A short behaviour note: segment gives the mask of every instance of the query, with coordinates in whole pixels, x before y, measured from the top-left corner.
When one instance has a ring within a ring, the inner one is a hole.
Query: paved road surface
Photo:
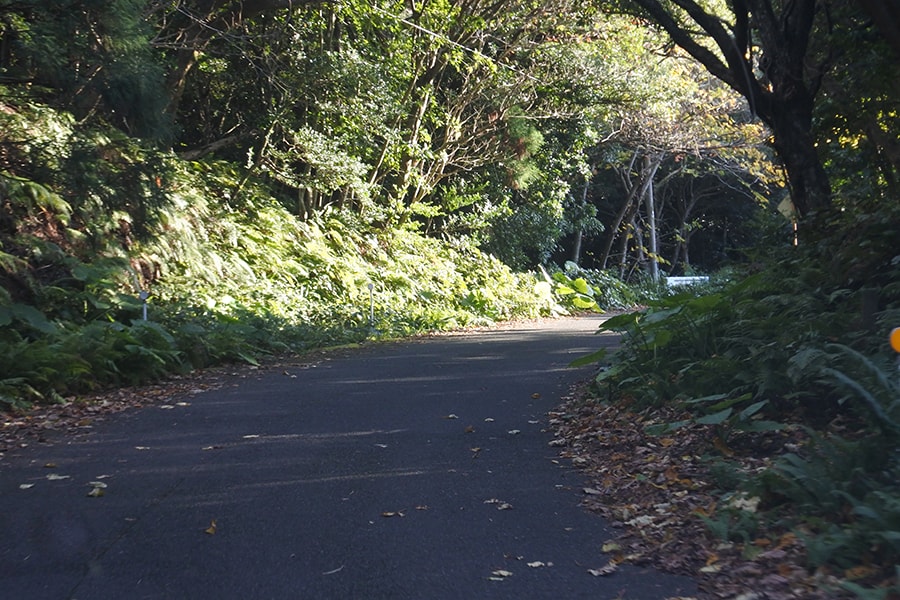
[[[605,578],[587,573],[607,563],[600,547],[611,535],[603,520],[580,509],[581,475],[555,460],[546,415],[584,371],[566,367],[572,359],[615,340],[595,335],[599,319],[588,317],[514,326],[503,330],[373,346],[319,363],[269,372],[222,389],[192,396],[187,406],[151,407],[119,414],[97,425],[90,434],[9,453],[0,462],[0,599],[381,599],[661,599],[693,594],[692,581],[628,566]],[[88,497],[91,480],[107,484],[103,497]],[[204,532],[215,521],[215,533]]]

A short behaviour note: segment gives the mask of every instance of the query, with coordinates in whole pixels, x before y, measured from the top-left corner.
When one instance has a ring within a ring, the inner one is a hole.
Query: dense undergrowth
[[[765,255],[753,257],[747,270],[698,294],[696,290],[650,302],[646,309],[608,319],[602,328],[623,333],[623,347],[601,370],[596,380],[597,403],[612,397],[645,411],[664,406],[691,414],[688,420],[653,425],[652,433],[669,434],[692,422],[706,425],[718,455],[708,457],[721,477],[722,500],[717,514],[703,517],[711,532],[751,548],[762,522],[768,527],[794,531],[805,544],[810,569],[826,569],[845,578],[845,588],[867,598],[895,598],[900,591],[897,569],[900,559],[900,381],[896,354],[888,344],[889,332],[900,323],[900,262],[894,236],[900,213],[897,202],[876,203],[837,213],[819,224],[830,238],[802,237],[798,247],[768,242]],[[741,440],[758,432],[792,432],[806,442],[786,444],[762,471],[742,472],[730,458]],[[597,355],[585,361],[607,359]],[[832,240],[845,240],[837,248]]]
[[[325,210],[302,221],[261,182],[246,178],[232,163],[183,161],[174,155],[149,150],[120,133],[81,126],[68,115],[39,106],[3,104],[0,152],[8,170],[0,174],[0,356],[0,409],[21,408],[35,402],[57,401],[97,387],[143,382],[170,374],[229,361],[255,362],[263,355],[302,352],[313,348],[448,329],[595,306],[595,289],[563,274],[518,274],[468,243],[427,238],[412,228],[377,228],[355,213]]]

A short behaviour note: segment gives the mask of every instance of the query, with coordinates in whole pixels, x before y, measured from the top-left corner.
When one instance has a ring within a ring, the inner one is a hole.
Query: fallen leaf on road
[[[204,530],[205,533],[210,535],[214,535],[216,533],[217,529],[217,523],[216,519],[212,519],[209,527]]]
[[[484,419],[484,422],[488,422],[488,423],[496,421],[494,420],[496,419],[492,418],[489,417]]]
[[[522,432],[518,429],[508,430],[508,434],[512,435],[516,435]]]
[[[19,489],[26,490],[24,489],[29,489],[35,485],[36,484],[31,483],[29,484],[21,484],[19,485]]]
[[[44,468],[56,468],[57,466],[57,464],[55,463],[49,462],[44,465]]]
[[[504,578],[512,577],[513,573],[507,570],[496,570],[491,573],[495,577],[490,579],[494,580],[501,580]]]
[[[475,430],[474,426],[470,425],[469,425],[464,429],[465,433],[473,433]]]
[[[588,572],[592,575],[596,577],[601,576],[607,576],[613,574],[617,570],[618,566],[617,564],[611,561],[599,569],[589,569]]]
[[[46,479],[51,481],[67,479],[71,477],[67,475],[47,474]]]
[[[541,394],[539,393],[534,393],[530,396],[534,399],[539,399],[541,396]]]
[[[494,498],[484,501],[484,504],[491,504],[496,505],[498,510],[509,510],[513,508],[513,507],[510,503]]]
[[[395,517],[404,517],[406,513],[399,511],[385,511],[387,512],[382,512],[380,516],[388,518]]]
[[[615,552],[621,550],[620,544],[613,542],[607,542],[601,548],[602,552],[607,553]]]
[[[255,439],[261,437],[257,434],[250,434],[248,435],[241,436],[244,438],[242,439]]]
[[[546,567],[548,567],[552,566],[552,563],[545,563],[541,561],[536,561],[532,562],[526,563],[528,567],[535,568]]]
[[[458,417],[456,414],[452,414],[452,413],[443,417],[445,419],[458,419]]]

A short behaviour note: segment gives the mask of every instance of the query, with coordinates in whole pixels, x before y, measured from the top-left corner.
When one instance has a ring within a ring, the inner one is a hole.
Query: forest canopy
[[[117,285],[155,291],[155,299],[188,298],[178,281],[204,281],[260,272],[245,255],[253,228],[272,228],[258,215],[258,202],[281,213],[279,227],[315,228],[336,245],[338,225],[367,240],[398,234],[487,254],[512,273],[586,269],[632,283],[674,275],[712,273],[748,264],[747,249],[763,239],[774,246],[839,244],[837,221],[891,220],[897,195],[900,143],[897,132],[896,4],[848,3],[821,0],[713,2],[638,0],[587,4],[560,0],[343,3],[278,1],[8,0],[1,2],[0,85],[4,131],[0,146],[4,185],[2,247],[8,301],[40,304],[40,287],[72,268],[63,261],[125,260],[129,274]],[[879,275],[874,256],[848,258],[855,285]],[[285,237],[285,261],[306,270]],[[204,240],[232,257],[209,261]],[[235,290],[209,289],[206,297],[235,297]],[[358,287],[362,273],[343,281]]]

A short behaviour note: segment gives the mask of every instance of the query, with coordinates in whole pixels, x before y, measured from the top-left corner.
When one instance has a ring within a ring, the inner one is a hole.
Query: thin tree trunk
[[[629,193],[623,205],[617,214],[609,228],[609,232],[600,259],[601,269],[606,267],[615,239],[619,234],[621,225],[625,220],[626,215],[633,209],[633,205],[640,203],[661,163],[664,155],[660,153],[642,168],[640,177],[639,185],[633,185],[625,174],[623,180]],[[637,155],[632,160],[632,165]]]
[[[645,203],[647,214],[647,231],[649,243],[649,271],[652,282],[656,282],[659,280],[658,255],[658,238],[656,222],[656,213],[653,178],[651,176],[650,182],[645,195]],[[651,166],[651,160],[649,156],[644,156],[644,166],[647,171]]]
[[[578,229],[575,233],[574,247],[573,248],[571,259],[576,265],[580,264],[583,236],[583,228],[579,225]],[[582,211],[587,203],[587,197],[590,184],[591,178],[587,177],[583,188],[581,202]]]

